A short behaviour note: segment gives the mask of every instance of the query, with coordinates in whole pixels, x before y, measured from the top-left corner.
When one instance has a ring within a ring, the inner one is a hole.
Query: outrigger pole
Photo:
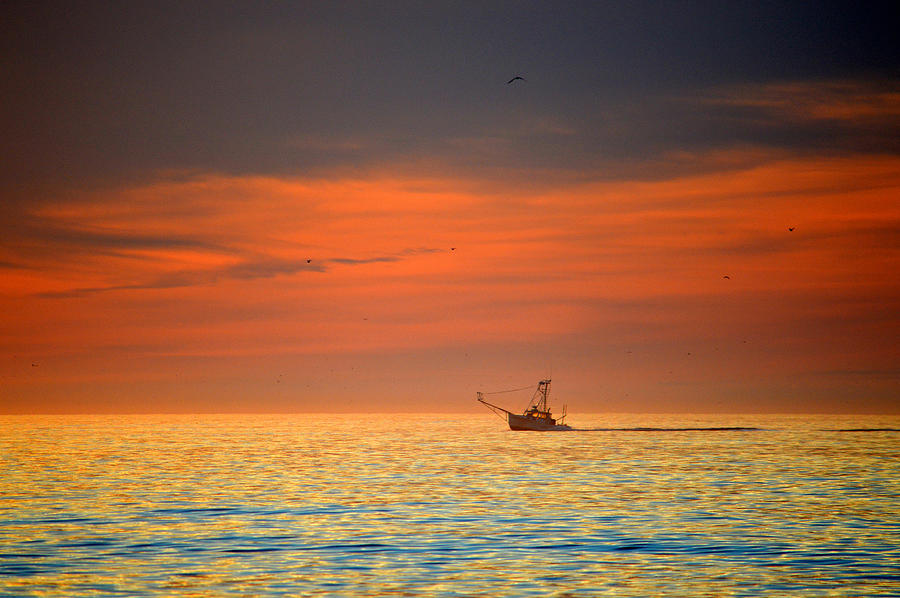
[[[491,409],[494,413],[500,417],[505,420],[507,419],[505,415],[502,415],[498,412],[502,412],[505,414],[510,414],[511,412],[498,406],[492,404],[484,400],[484,393],[479,391],[477,394],[477,400],[485,405]]]

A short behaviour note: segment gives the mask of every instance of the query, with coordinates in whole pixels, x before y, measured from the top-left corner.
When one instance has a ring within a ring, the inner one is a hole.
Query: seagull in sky
[[[789,232],[793,232],[795,228],[796,227],[790,227],[788,228]]]
[[[724,274],[723,279],[729,279],[730,281],[730,277],[729,275],[725,275]]]
[[[517,75],[508,81],[507,82],[506,84],[508,85],[512,83],[517,80],[521,80],[524,81],[526,80],[522,77]]]

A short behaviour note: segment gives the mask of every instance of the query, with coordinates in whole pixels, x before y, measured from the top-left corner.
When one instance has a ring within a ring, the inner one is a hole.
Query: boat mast
[[[540,381],[528,409],[534,408],[539,411],[544,412],[548,412],[548,399],[551,381],[550,379],[546,379]]]

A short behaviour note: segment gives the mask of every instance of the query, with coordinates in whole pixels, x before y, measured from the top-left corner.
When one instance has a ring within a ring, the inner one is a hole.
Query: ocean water
[[[571,432],[511,432],[500,419],[489,415],[447,415],[0,416],[0,596],[900,596],[900,417],[617,415],[570,416]]]

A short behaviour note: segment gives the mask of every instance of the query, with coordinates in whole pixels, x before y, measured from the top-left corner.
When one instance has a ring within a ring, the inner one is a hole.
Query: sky
[[[265,412],[482,412],[474,392],[515,389],[552,376],[554,397],[572,413],[900,413],[900,50],[891,3],[809,2],[6,2],[0,8],[0,413]]]

